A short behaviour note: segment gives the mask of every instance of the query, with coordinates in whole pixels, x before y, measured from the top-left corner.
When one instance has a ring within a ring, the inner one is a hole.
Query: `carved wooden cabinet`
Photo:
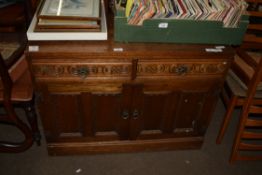
[[[26,55],[30,61],[38,97],[37,104],[43,125],[49,154],[54,155],[92,153],[141,151],[150,150],[164,150],[197,148],[201,147],[205,133],[217,102],[219,93],[224,81],[225,75],[230,65],[233,55],[231,47],[226,47],[220,52],[207,52],[206,49],[216,47],[212,45],[192,45],[137,43],[115,43],[110,35],[108,41],[88,41],[46,42],[29,42],[29,50]],[[30,51],[30,47],[38,47],[38,50]]]

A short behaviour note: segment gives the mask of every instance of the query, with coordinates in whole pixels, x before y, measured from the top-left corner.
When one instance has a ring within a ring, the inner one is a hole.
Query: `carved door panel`
[[[80,111],[79,104],[79,95],[75,94],[71,94],[51,93],[45,88],[43,92],[43,96],[38,104],[44,128],[47,141],[56,141],[59,139],[68,137],[75,138],[82,136]]]
[[[129,122],[128,118],[125,118],[125,111],[122,109],[128,109],[130,94],[128,89],[123,89],[123,91],[117,92],[112,92],[96,93],[92,92],[72,93],[65,93],[42,91],[44,96],[38,105],[40,110],[41,115],[45,129],[45,133],[48,141],[92,141],[121,140],[129,138]]]
[[[132,110],[130,120],[130,139],[154,139],[189,136],[198,135],[200,134],[197,127],[204,117],[209,114],[206,109],[202,108],[207,106],[206,103],[207,92],[194,92],[170,91],[144,91],[142,85],[137,85],[133,87],[133,93]]]
[[[194,135],[198,134],[197,127],[200,118],[203,117],[203,107],[207,93],[208,92],[193,92],[187,91],[185,92],[181,92],[179,102],[176,108],[177,108],[174,123],[174,131],[172,132],[179,134],[190,134]]]
[[[155,92],[143,92],[143,85],[137,85],[133,87],[134,94],[131,108],[132,110],[131,114],[130,127],[131,128],[130,133],[130,139],[144,139],[148,138],[149,139],[162,137],[166,134],[172,133],[172,125],[170,124],[174,122],[174,116],[172,116],[174,110],[174,106],[176,106],[177,100],[177,94],[170,92],[164,92],[159,91]],[[169,105],[173,103],[175,105]]]
[[[125,119],[124,112],[126,111],[123,111],[124,107],[122,107],[124,101],[126,101],[125,96],[121,93],[110,94],[108,93],[99,94],[91,93],[83,93],[81,96],[81,103],[83,114],[83,132],[85,137],[95,137],[95,140],[100,140],[99,138],[104,141],[109,140],[121,140],[128,139],[129,125],[128,120]]]

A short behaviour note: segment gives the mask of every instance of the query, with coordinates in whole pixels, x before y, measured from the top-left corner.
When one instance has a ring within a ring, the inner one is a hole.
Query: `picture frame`
[[[27,37],[29,41],[96,41],[107,40],[108,38],[107,19],[105,7],[105,4],[103,0],[101,0],[101,21],[99,31],[95,31],[91,30],[92,31],[85,31],[91,29],[82,29],[84,30],[77,29],[73,29],[67,30],[63,29],[55,30],[51,30],[49,29],[45,31],[36,31],[37,21],[37,11],[35,14],[27,31]]]
[[[44,18],[51,19],[89,19],[89,20],[93,19],[95,20],[100,19],[100,0],[43,0],[42,6],[39,12],[38,17],[44,19]]]
[[[70,20],[48,20],[42,20],[44,21],[39,20],[35,28],[35,31],[74,31],[99,31],[100,29],[100,23],[96,21],[88,21]]]
[[[101,15],[101,1],[99,0],[43,0],[40,8],[37,14],[37,23],[34,31],[62,31],[60,32],[69,31],[100,31]]]

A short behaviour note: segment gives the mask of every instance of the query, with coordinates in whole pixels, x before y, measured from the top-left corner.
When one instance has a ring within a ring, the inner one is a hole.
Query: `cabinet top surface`
[[[226,55],[231,56],[234,54],[232,47],[228,46],[215,45],[195,44],[184,44],[162,43],[133,43],[115,42],[113,34],[113,22],[109,19],[108,26],[108,40],[102,41],[29,41],[29,55],[37,55],[39,56],[44,54],[55,55],[81,55],[112,56],[140,56],[138,55],[147,56],[162,56],[166,57],[171,56],[189,57],[193,59],[198,58],[202,56],[214,58],[224,56]],[[35,47],[36,46],[38,51],[31,51],[30,47]],[[221,51],[218,49],[222,47]]]

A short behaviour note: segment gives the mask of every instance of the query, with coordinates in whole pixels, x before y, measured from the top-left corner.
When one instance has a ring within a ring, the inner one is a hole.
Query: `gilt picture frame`
[[[100,12],[101,4],[101,0],[43,0],[40,8],[37,14],[37,23],[35,29],[35,31],[51,32],[55,31],[60,32],[69,31],[73,32],[78,31],[99,31],[101,28],[101,10]]]
[[[100,20],[100,0],[43,0],[43,2],[38,14],[38,18],[43,19],[65,19],[72,20],[70,19],[83,20],[87,19],[90,20]]]

